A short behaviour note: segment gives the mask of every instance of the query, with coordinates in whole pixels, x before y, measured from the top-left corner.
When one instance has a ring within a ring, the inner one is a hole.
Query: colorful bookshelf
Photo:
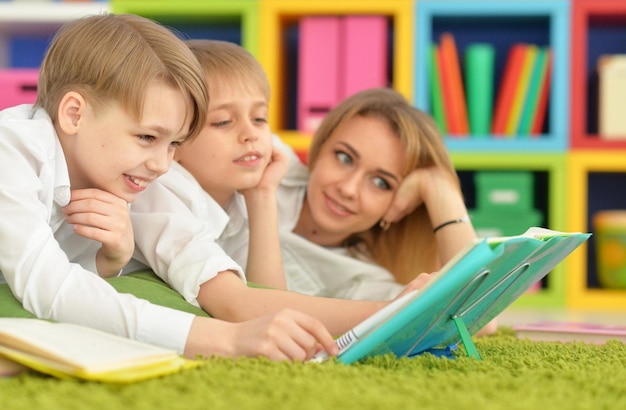
[[[294,96],[296,84],[292,73],[296,58],[289,54],[291,42],[297,35],[298,22],[303,16],[326,15],[344,15],[351,14],[388,16],[393,34],[391,64],[392,86],[412,100],[412,82],[413,62],[412,55],[408,50],[413,50],[412,14],[413,0],[389,0],[385,1],[369,0],[358,1],[316,0],[301,1],[281,0],[260,0],[259,5],[259,18],[262,23],[259,34],[259,42],[264,45],[259,49],[259,60],[266,70],[273,93],[269,120],[271,128],[287,142],[302,147],[302,142],[293,140],[307,135],[295,131],[295,127],[288,125],[289,112],[295,105]]]
[[[524,42],[551,47],[553,52],[554,62],[552,71],[550,95],[546,130],[537,138],[514,136],[510,138],[499,138],[492,135],[481,137],[469,135],[465,137],[446,137],[447,146],[454,151],[497,151],[562,152],[568,148],[569,44],[569,18],[570,2],[565,0],[526,1],[450,0],[420,0],[415,3],[415,51],[416,69],[414,85],[415,105],[430,113],[430,84],[428,77],[429,50],[432,43],[437,42],[442,32],[452,32],[457,42],[457,48],[460,58],[469,44],[482,42],[491,44],[495,47],[494,90],[497,94],[508,50],[515,42]]]
[[[626,199],[623,194],[623,187],[626,187],[626,163],[623,152],[612,150],[596,150],[571,152],[568,156],[567,200],[568,210],[568,231],[592,232],[592,218],[594,213],[606,209],[626,209]],[[572,308],[581,309],[614,310],[626,310],[626,290],[602,289],[597,283],[595,241],[593,234],[589,241],[568,257],[567,296],[567,305]]]
[[[109,5],[104,2],[66,2],[62,3],[56,2],[38,2],[34,5],[32,2],[0,1],[0,67],[38,68],[51,38],[61,25],[76,18],[109,11]]]
[[[597,60],[601,54],[626,54],[626,43],[622,40],[626,35],[626,2],[611,0],[572,0],[572,22],[571,43],[576,45],[572,50],[571,77],[571,107],[572,149],[597,149],[626,148],[626,135],[621,139],[604,139],[599,135],[598,116],[598,78],[596,68]]]
[[[535,188],[536,206],[545,216],[546,226],[555,230],[565,230],[566,215],[562,210],[566,209],[565,203],[566,155],[562,153],[545,154],[541,153],[504,153],[497,155],[481,152],[468,153],[464,152],[454,152],[452,156],[453,162],[460,175],[481,171],[531,171],[538,176],[542,176],[545,183],[539,185]],[[528,307],[553,307],[564,306],[566,297],[565,274],[569,269],[570,263],[568,258],[547,275],[547,280],[539,291],[523,295],[519,300],[515,302],[515,306]],[[475,195],[474,188],[471,184],[466,184],[467,178],[461,177],[462,188],[469,207],[472,207],[472,199]]]
[[[136,14],[153,19],[173,28],[187,36],[202,38],[217,38],[234,42],[240,44],[258,58],[258,39],[259,25],[257,0],[228,0],[218,1],[188,0],[184,1],[158,0],[145,1],[139,0],[111,0],[111,8],[114,13],[129,13]]]

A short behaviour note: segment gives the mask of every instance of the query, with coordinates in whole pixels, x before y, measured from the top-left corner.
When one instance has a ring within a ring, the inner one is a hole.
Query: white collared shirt
[[[197,299],[200,286],[224,271],[234,271],[245,281],[243,270],[219,245],[216,241],[228,224],[229,218],[225,211],[202,188],[189,172],[177,163],[173,161],[169,171],[147,187],[131,206],[131,215],[135,236],[136,249],[134,257],[136,261],[123,270],[127,272],[138,269],[137,261],[153,269],[156,274],[177,291],[190,303],[199,306]]]
[[[119,293],[96,273],[95,256],[101,244],[74,234],[71,226],[66,223],[63,209],[70,201],[70,184],[67,164],[50,118],[43,109],[35,109],[30,105],[22,105],[0,111],[0,265],[1,279],[7,282],[15,296],[26,309],[38,317],[83,325],[183,352],[194,315],[151,304],[128,294]]]

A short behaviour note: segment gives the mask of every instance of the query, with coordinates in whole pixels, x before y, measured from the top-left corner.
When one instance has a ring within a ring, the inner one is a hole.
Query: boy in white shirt
[[[204,68],[211,93],[206,127],[194,141],[179,148],[179,164],[173,163],[171,170],[150,186],[132,206],[131,216],[136,233],[136,258],[153,269],[155,273],[192,303],[218,318],[233,321],[245,320],[284,308],[295,308],[318,319],[335,335],[340,335],[385,305],[389,301],[361,301],[316,297],[282,290],[250,288],[229,269],[216,265],[219,258],[208,257],[221,249],[218,244],[228,249],[239,248],[246,251],[249,242],[251,250],[246,273],[251,281],[275,287],[284,287],[277,231],[276,189],[285,171],[286,157],[272,146],[272,136],[267,123],[269,89],[265,75],[254,58],[235,44],[205,40],[190,40],[189,44]],[[214,64],[240,81],[227,80],[210,69]],[[190,159],[196,167],[211,169],[210,173],[195,172],[193,168],[184,169]],[[242,217],[246,207],[249,211],[251,232],[248,240],[247,221]],[[242,197],[236,195],[234,186],[247,187]],[[202,174],[211,180],[211,186],[205,186]],[[221,49],[221,57],[210,52],[214,48]],[[421,281],[410,284],[407,290],[420,286]],[[198,181],[190,174],[198,174]]]
[[[201,69],[186,45],[167,29],[147,19],[129,15],[102,15],[89,17],[66,24],[55,36],[41,66],[36,105],[16,106],[0,113],[0,273],[23,307],[37,317],[79,324],[174,349],[190,358],[199,355],[253,356],[264,355],[274,359],[308,358],[319,350],[319,343],[332,353],[337,351],[333,339],[318,321],[299,312],[287,310],[246,322],[234,324],[158,306],[127,294],[118,293],[102,277],[116,276],[132,256],[134,236],[127,207],[158,177],[167,171],[177,146],[187,139],[193,139],[204,126],[208,103],[208,93]],[[224,268],[240,273],[238,265],[231,261]]]

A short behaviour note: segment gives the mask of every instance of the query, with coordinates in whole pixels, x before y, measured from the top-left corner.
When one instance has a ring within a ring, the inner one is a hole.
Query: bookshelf
[[[58,28],[64,23],[76,18],[92,14],[97,14],[109,10],[108,4],[100,2],[77,3],[9,2],[0,2],[0,68],[16,67],[25,68],[35,68],[40,65],[48,43]]]
[[[476,193],[471,179],[476,171],[532,171],[535,178],[534,188],[535,194],[534,206],[544,215],[544,224],[555,230],[566,230],[565,199],[565,194],[567,163],[565,153],[502,153],[498,155],[494,155],[488,152],[464,152],[452,152],[452,158],[460,177],[468,208],[471,212],[475,205]],[[536,292],[525,294],[515,302],[515,306],[526,307],[553,307],[564,306],[566,302],[566,275],[570,268],[570,263],[567,259],[550,272],[542,284],[541,289]]]
[[[413,62],[411,53],[406,51],[413,49],[413,28],[412,14],[413,0],[389,0],[385,1],[371,0],[356,1],[318,0],[261,0],[258,5],[261,24],[259,35],[260,41],[263,46],[259,51],[259,60],[266,70],[273,93],[269,121],[271,128],[289,143],[301,151],[306,149],[310,140],[310,135],[296,131],[293,108],[296,100],[296,81],[294,71],[294,66],[297,59],[297,47],[298,23],[301,17],[315,15],[344,15],[353,14],[386,16],[390,23],[392,41],[390,61],[391,65],[391,85],[408,98],[412,100],[412,84]]]
[[[234,42],[241,45],[258,58],[258,34],[259,30],[258,7],[258,0],[239,0],[217,1],[188,0],[184,1],[160,0],[143,1],[139,0],[111,0],[111,6],[112,12],[137,14],[150,18],[176,30],[185,38],[208,38]]]
[[[572,51],[571,87],[572,92],[571,107],[571,122],[572,126],[571,143],[573,149],[598,149],[603,150],[615,148],[620,149],[626,148],[626,135],[623,139],[611,140],[604,139],[599,135],[598,116],[598,75],[596,66],[599,57],[604,54],[626,54],[626,43],[620,40],[626,36],[626,2],[610,0],[574,0],[572,14],[572,43],[577,45]]]
[[[624,152],[613,150],[578,150],[568,154],[567,179],[568,229],[576,231],[588,232],[592,230],[592,218],[596,212],[608,209],[626,209],[626,199],[621,188],[615,188],[626,186],[626,167],[624,159]],[[599,288],[596,265],[595,237],[591,236],[590,240],[568,258],[567,299],[568,306],[580,309],[626,310],[626,290],[612,290]]]
[[[447,146],[453,151],[469,151],[498,152],[502,151],[561,152],[568,147],[568,126],[569,30],[569,4],[568,0],[522,1],[510,1],[504,2],[484,0],[419,0],[415,7],[415,51],[416,66],[414,88],[415,106],[430,112],[430,87],[428,77],[429,48],[432,43],[438,42],[442,32],[451,32],[456,40],[460,60],[469,44],[482,42],[492,44],[495,48],[494,91],[498,89],[509,48],[516,42],[525,42],[550,47],[553,51],[554,60],[547,123],[544,133],[537,138],[515,136],[508,138],[489,136],[482,138],[469,136],[463,137],[446,137]]]

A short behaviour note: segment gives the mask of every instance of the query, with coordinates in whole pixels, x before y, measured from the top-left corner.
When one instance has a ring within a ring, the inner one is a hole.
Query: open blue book
[[[534,227],[517,236],[477,239],[461,251],[435,274],[423,288],[400,297],[337,339],[340,350],[337,360],[349,364],[366,357],[394,353],[397,357],[417,355],[431,349],[462,342],[468,355],[481,359],[470,337],[499,314],[534,284],[545,276],[559,263],[589,238],[592,234],[559,232],[543,228]],[[312,360],[317,361],[327,358],[324,353]]]

